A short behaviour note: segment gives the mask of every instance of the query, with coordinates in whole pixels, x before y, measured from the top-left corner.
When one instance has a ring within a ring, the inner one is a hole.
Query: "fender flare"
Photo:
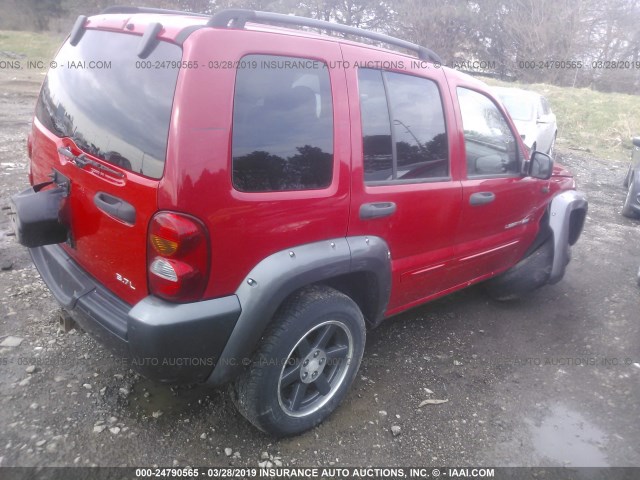
[[[574,190],[570,190],[561,193],[554,197],[549,208],[549,225],[551,229],[553,237],[554,251],[552,267],[548,283],[553,284],[561,280],[564,275],[566,267],[570,260],[570,246],[574,244],[577,240],[582,230],[588,207],[588,202],[584,193]],[[582,215],[578,219],[578,224],[572,224],[572,214],[577,211],[582,211]]]
[[[276,252],[258,263],[246,276],[235,293],[241,305],[241,312],[234,329],[215,367],[206,383],[213,385],[222,385],[237,376],[252,360],[251,356],[264,332],[279,307],[287,297],[304,286],[329,280],[349,273],[366,272],[375,275],[377,282],[377,291],[372,297],[376,300],[374,324],[384,315],[391,294],[391,265],[390,252],[387,244],[382,238],[371,236],[355,236],[316,242]]]

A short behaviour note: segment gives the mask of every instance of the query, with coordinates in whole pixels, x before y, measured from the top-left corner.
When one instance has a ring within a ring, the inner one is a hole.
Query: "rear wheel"
[[[275,436],[283,436],[297,434],[315,426],[329,416],[344,397],[355,377],[363,355],[365,340],[365,323],[360,309],[349,297],[331,288],[323,286],[313,286],[294,294],[277,313],[250,367],[236,382],[232,389],[232,397],[239,411],[253,424],[260,429]]]

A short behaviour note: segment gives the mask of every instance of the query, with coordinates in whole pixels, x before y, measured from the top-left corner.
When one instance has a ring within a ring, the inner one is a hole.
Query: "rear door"
[[[461,197],[460,183],[453,180],[450,159],[453,153],[448,135],[453,117],[448,110],[446,87],[441,70],[412,65],[412,59],[361,48],[343,45],[345,61],[349,65],[348,78],[352,124],[352,205],[348,235],[374,235],[383,238],[388,244],[391,253],[393,282],[392,294],[387,314],[392,314],[421,302],[439,292],[447,265],[453,255],[453,241],[460,211]]]
[[[32,174],[35,183],[46,181],[54,170],[70,180],[70,193],[65,211],[71,230],[70,241],[63,247],[85,270],[121,298],[132,304],[147,295],[146,262],[146,236],[149,219],[157,209],[157,182],[163,173],[174,94],[178,72],[178,68],[154,68],[158,63],[181,60],[181,47],[161,41],[148,58],[142,62],[136,55],[141,37],[136,35],[87,29],[77,46],[66,43],[61,49],[44,82],[37,105],[32,134]]]

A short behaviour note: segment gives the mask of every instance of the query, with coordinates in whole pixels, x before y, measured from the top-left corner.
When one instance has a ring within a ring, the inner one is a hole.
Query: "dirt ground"
[[[393,318],[369,333],[363,366],[348,397],[332,417],[314,430],[294,438],[277,441],[255,430],[235,410],[225,392],[196,387],[171,387],[154,384],[132,373],[87,334],[58,332],[58,307],[34,269],[27,252],[11,237],[8,213],[9,196],[27,186],[25,141],[41,77],[36,71],[18,76],[13,71],[0,71],[0,310],[0,343],[11,336],[23,339],[19,346],[0,347],[0,466],[172,466],[255,466],[264,461],[290,466],[474,466],[640,466],[640,307],[635,277],[640,261],[639,223],[620,216],[624,193],[621,185],[628,159],[610,163],[573,151],[560,151],[556,160],[572,169],[591,203],[585,231],[574,249],[567,275],[559,284],[538,290],[520,302],[494,303],[477,286]],[[448,400],[442,404],[419,406],[426,399]],[[391,426],[400,426],[400,435],[393,436]]]

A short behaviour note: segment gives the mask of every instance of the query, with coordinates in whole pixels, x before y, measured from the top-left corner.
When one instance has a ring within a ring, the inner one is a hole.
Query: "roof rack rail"
[[[304,17],[244,9],[227,9],[216,12],[206,25],[218,28],[244,28],[247,22],[260,23],[275,23],[316,28],[343,33],[366,38],[406,49],[417,53],[420,59],[438,63],[443,63],[436,53],[429,49],[413,43],[390,36],[336,23]]]
[[[268,12],[245,9],[226,9],[216,12],[213,16],[206,14],[156,8],[125,6],[111,6],[101,11],[100,14],[134,14],[141,13],[196,16],[209,18],[208,26],[218,28],[244,28],[247,22],[260,23],[274,23],[323,29],[370,39],[416,52],[420,59],[437,63],[442,63],[441,58],[433,51],[425,47],[387,35],[331,22],[304,17]]]
[[[210,14],[197,13],[184,11],[147,7],[123,6],[111,6],[102,10],[99,14],[136,14],[141,13],[156,14],[179,15],[184,15],[211,18]]]

